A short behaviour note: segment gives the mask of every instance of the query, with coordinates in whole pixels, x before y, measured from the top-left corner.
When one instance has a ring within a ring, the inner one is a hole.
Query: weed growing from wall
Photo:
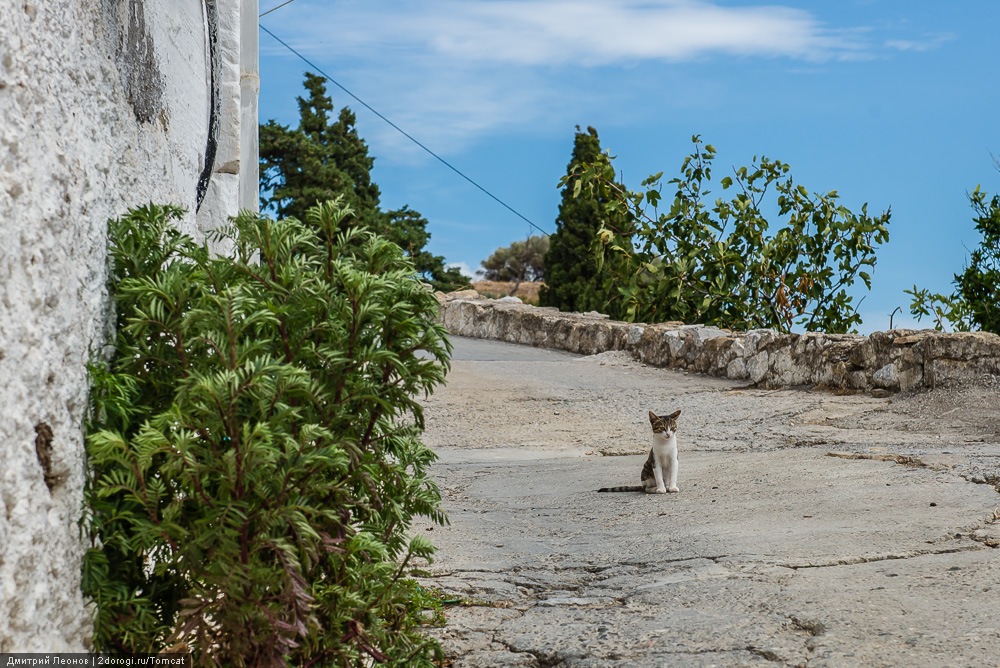
[[[444,380],[451,348],[435,318],[438,303],[396,245],[347,225],[351,210],[334,201],[311,208],[303,221],[241,214],[213,240],[230,253],[216,256],[174,228],[180,209],[148,205],[110,223],[111,289],[117,314],[115,352],[110,364],[93,367],[92,413],[88,429],[89,475],[85,524],[92,546],[84,558],[83,589],[96,605],[95,646],[105,652],[153,652],[168,648],[193,651],[196,665],[254,666],[367,665],[373,661],[404,666],[428,664],[441,650],[417,633],[424,594],[408,576],[414,558],[430,559],[433,548],[424,538],[406,533],[416,515],[444,522],[439,492],[426,473],[435,456],[420,440],[424,420],[418,399]]]

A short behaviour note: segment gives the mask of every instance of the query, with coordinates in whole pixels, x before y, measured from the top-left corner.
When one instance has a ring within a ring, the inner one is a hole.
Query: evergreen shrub
[[[95,365],[87,441],[89,463],[84,526],[92,546],[84,556],[83,589],[96,606],[95,647],[107,652],[191,651],[196,666],[429,665],[441,656],[438,645],[418,634],[424,606],[434,600],[409,577],[416,559],[430,560],[433,548],[425,538],[407,534],[415,516],[445,522],[439,491],[426,472],[436,456],[420,441],[424,421],[419,398],[444,381],[451,347],[436,320],[437,302],[397,245],[348,224],[352,211],[338,201],[311,207],[302,221],[242,214],[213,236],[213,248],[229,249],[217,255],[176,230],[181,209],[149,205],[110,222],[111,292],[116,312],[115,348],[110,363]]]

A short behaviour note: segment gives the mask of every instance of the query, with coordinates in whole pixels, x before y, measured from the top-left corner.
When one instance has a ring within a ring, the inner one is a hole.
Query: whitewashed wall
[[[87,397],[87,362],[107,341],[106,220],[149,201],[187,207],[186,230],[196,234],[216,226],[241,206],[256,208],[256,50],[257,0],[3,0],[0,4],[0,262],[0,651],[73,651],[88,647],[92,617],[78,587],[83,546],[79,531],[84,467],[82,424]],[[48,482],[36,445],[51,441]]]

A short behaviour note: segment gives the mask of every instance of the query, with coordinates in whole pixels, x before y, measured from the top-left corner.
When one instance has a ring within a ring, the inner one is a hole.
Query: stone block
[[[628,332],[626,340],[627,345],[631,346],[635,346],[642,340],[645,329],[639,325],[633,325],[628,328]]]
[[[891,390],[898,390],[900,386],[900,378],[895,364],[890,363],[882,367],[875,372],[872,377],[872,384],[876,387]]]
[[[870,340],[867,340],[851,349],[849,360],[853,366],[862,369],[876,369],[876,355],[874,345]]]
[[[480,295],[475,289],[466,289],[451,292],[446,295],[446,300],[450,301],[466,299],[479,300],[484,300],[485,298]]]
[[[677,331],[668,331],[663,333],[663,338],[667,346],[669,353],[669,360],[672,361],[682,357],[686,347],[687,341],[683,332]]]
[[[741,357],[730,361],[726,368],[726,377],[733,380],[744,380],[750,377],[747,368],[746,360]]]
[[[920,389],[923,385],[923,365],[909,365],[899,371],[899,390],[906,392]]]
[[[749,359],[746,364],[746,367],[749,378],[753,383],[760,383],[767,376],[769,369],[769,356],[766,351],[762,351]]]

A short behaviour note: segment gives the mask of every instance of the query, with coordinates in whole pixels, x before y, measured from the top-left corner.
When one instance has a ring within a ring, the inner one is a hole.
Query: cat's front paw
[[[667,492],[672,493],[677,493],[679,492],[679,488],[675,486],[667,488]]]
[[[666,494],[667,492],[666,488],[664,487],[658,487],[655,491],[655,493],[660,494]]]

